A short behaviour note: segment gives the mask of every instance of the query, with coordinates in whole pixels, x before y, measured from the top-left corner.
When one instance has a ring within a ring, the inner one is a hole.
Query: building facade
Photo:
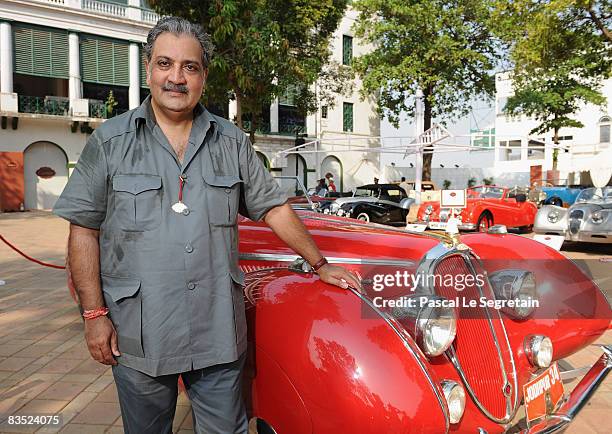
[[[54,205],[91,132],[109,117],[137,107],[148,94],[142,45],[150,29],[160,17],[139,0],[0,0],[0,210],[35,209],[49,209]],[[317,177],[331,171],[336,178],[336,184],[346,189],[371,179],[378,170],[378,162],[350,152],[335,152],[339,142],[368,142],[369,137],[379,135],[380,124],[371,101],[360,101],[356,88],[354,95],[339,96],[335,107],[319,107],[318,112],[306,117],[300,116],[289,95],[277,98],[270,107],[269,128],[256,136],[255,146],[262,161],[276,175],[298,175],[307,186],[314,186]],[[333,50],[335,60],[345,63],[364,49],[352,38],[350,28],[356,15],[349,10],[334,35]],[[294,153],[278,154],[296,145],[296,133],[302,135],[305,143],[317,143],[318,153],[313,153],[314,145],[308,145]]]

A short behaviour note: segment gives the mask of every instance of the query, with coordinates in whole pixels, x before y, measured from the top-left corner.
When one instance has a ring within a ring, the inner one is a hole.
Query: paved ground
[[[6,282],[0,286],[0,415],[61,414],[63,418],[62,433],[122,433],[121,420],[113,378],[109,368],[94,361],[90,357],[82,337],[82,324],[75,305],[68,295],[64,271],[43,267],[25,260],[0,242],[0,279]],[[0,214],[0,233],[24,251],[37,259],[62,265],[68,227],[65,222],[44,212]],[[609,421],[612,408],[612,378],[610,376],[567,432],[584,434],[609,432]],[[587,262],[587,266],[594,267],[593,274],[601,277],[612,276],[610,256],[596,248],[584,253],[571,245],[566,253],[569,257],[594,259]],[[173,432],[193,433],[189,402],[182,394],[178,401]],[[597,347],[592,346],[566,360],[575,367],[593,363],[600,354]],[[53,432],[59,429],[10,426],[5,422],[0,424],[0,433],[20,432]],[[612,334],[610,330],[598,343],[612,344]],[[565,390],[571,389],[575,383],[568,383]]]

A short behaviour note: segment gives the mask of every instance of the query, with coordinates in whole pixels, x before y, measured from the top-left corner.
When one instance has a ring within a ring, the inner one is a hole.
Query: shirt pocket
[[[216,175],[207,173],[203,175],[206,194],[206,207],[210,224],[217,226],[232,226],[236,224],[240,194],[240,187],[243,182],[238,176],[230,175]]]
[[[118,344],[120,352],[140,357],[144,357],[142,341],[142,306],[141,283],[140,279],[118,277],[106,275],[101,275],[104,300],[109,310],[109,315],[118,335]]]
[[[161,190],[162,184],[161,177],[157,175],[141,174],[126,174],[124,175],[115,175],[112,181],[115,198],[115,204],[114,211],[116,224],[123,230],[130,231],[147,231],[155,229],[161,224]]]

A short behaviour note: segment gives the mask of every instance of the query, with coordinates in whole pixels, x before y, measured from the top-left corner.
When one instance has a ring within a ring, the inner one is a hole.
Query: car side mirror
[[[527,196],[523,193],[518,193],[520,194],[516,194],[515,198],[517,203],[519,203],[526,202],[527,198]]]

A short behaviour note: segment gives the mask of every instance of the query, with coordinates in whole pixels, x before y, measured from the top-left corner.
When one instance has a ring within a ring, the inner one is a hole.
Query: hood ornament
[[[451,246],[458,250],[463,251],[469,250],[469,247],[463,243],[461,241],[459,233],[459,225],[461,222],[460,218],[455,217],[453,212],[453,215],[448,219],[445,231],[448,235]]]

